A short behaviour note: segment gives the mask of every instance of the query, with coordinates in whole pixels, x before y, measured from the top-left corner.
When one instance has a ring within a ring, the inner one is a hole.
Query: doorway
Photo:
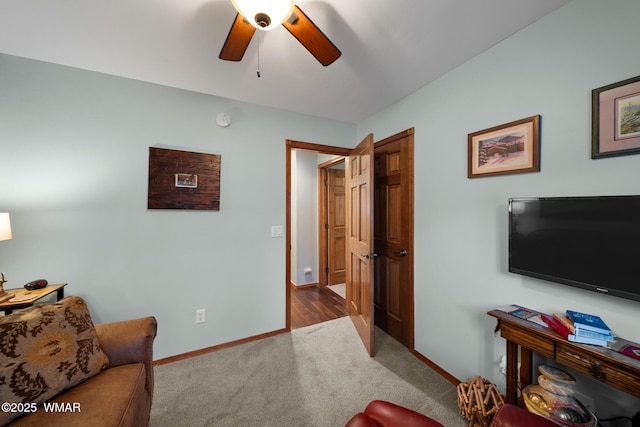
[[[324,287],[318,286],[325,280],[323,274],[324,270],[320,267],[311,270],[315,270],[316,276],[304,276],[298,280],[293,278],[307,270],[307,265],[299,262],[297,254],[297,234],[292,225],[296,220],[292,207],[297,197],[294,190],[296,186],[296,171],[293,162],[293,153],[302,152],[309,152],[331,156],[343,157],[349,153],[349,149],[296,141],[286,140],[286,244],[286,327],[289,331],[292,327],[291,317],[292,309],[292,292],[295,292],[303,286],[294,286],[301,280],[322,291],[331,293],[326,287],[326,280]],[[317,253],[322,252],[319,241],[315,240]],[[318,255],[316,255],[314,264],[322,265]],[[317,162],[314,167],[314,174],[318,175],[317,168],[318,164],[323,162]],[[314,191],[313,200],[318,201],[318,193]],[[314,214],[320,218],[319,211],[316,207]],[[314,231],[317,240],[319,233]],[[315,187],[320,189],[319,185]]]
[[[374,230],[375,252],[379,254],[375,263],[374,308],[376,325],[388,333],[411,350],[414,345],[413,243],[413,127],[405,131],[379,141],[374,146],[375,190],[374,207]],[[291,228],[292,150],[305,150],[347,158],[352,149],[286,140],[286,193],[287,197],[286,216],[286,328],[291,330],[291,302],[292,294],[291,269],[292,255]],[[323,237],[319,237],[318,262],[318,288],[330,284],[330,273],[323,267],[329,260],[329,242],[322,246]],[[330,170],[342,161],[335,159],[322,164],[318,170],[319,182],[319,208],[323,202],[323,170]],[[318,213],[318,230],[321,235],[325,222]]]

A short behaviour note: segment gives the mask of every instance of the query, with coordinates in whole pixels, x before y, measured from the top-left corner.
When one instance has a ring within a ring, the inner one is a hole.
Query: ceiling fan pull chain
[[[257,77],[259,78],[261,77],[260,72],[260,47],[262,43],[263,38],[263,34],[259,34],[258,46],[257,59]],[[263,32],[258,32],[261,33]]]

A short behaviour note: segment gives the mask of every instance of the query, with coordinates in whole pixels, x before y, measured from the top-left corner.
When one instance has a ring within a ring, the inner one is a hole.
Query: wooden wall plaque
[[[204,210],[220,210],[220,173],[221,155],[149,147],[149,156],[148,209],[181,209]]]

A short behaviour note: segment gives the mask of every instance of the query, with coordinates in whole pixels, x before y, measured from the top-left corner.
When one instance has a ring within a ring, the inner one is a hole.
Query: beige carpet
[[[435,419],[449,427],[465,427],[469,424],[462,416],[457,406],[457,396],[455,387],[417,359],[404,347],[380,330],[376,330],[376,357],[369,358],[349,318],[345,317],[276,336],[161,366],[155,367],[155,391],[150,427],[201,426],[215,426],[332,427],[343,426],[352,415],[360,411],[373,399],[387,400],[414,409]]]

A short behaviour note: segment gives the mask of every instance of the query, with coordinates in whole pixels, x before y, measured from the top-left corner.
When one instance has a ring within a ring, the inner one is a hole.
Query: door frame
[[[291,188],[292,184],[291,179],[292,168],[291,159],[292,150],[306,150],[324,154],[337,155],[345,157],[349,155],[351,149],[342,147],[332,146],[292,140],[285,140],[286,148],[285,152],[286,158],[286,213],[285,236],[286,270],[285,277],[286,299],[286,323],[285,330],[291,331],[291,317],[290,313],[291,309]]]
[[[326,269],[328,262],[327,254],[328,250],[327,244],[328,240],[328,231],[325,226],[328,222],[328,215],[325,204],[328,197],[326,181],[328,178],[327,170],[341,163],[346,163],[345,157],[340,157],[322,163],[318,165],[318,204],[319,208],[318,221],[319,262],[319,267],[318,282],[320,287],[326,287],[328,283],[328,275]]]

